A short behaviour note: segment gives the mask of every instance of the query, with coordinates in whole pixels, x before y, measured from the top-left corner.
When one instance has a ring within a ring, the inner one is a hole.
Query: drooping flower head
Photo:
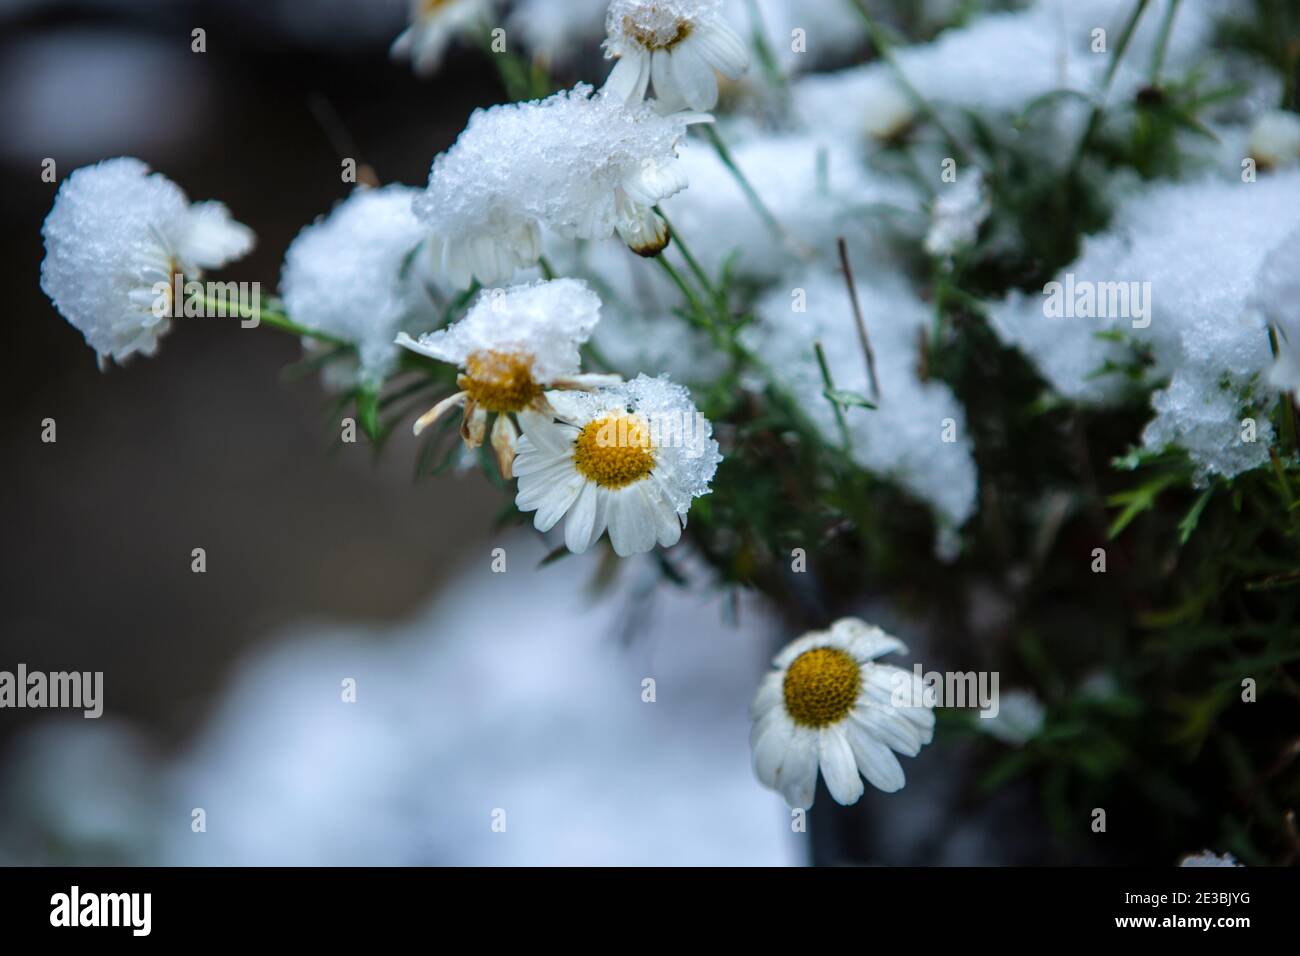
[[[580,280],[564,278],[484,291],[461,321],[415,340],[403,332],[396,339],[397,344],[434,359],[456,365],[462,371],[458,379],[459,391],[440,402],[414,424],[417,435],[453,406],[464,406],[462,437],[470,448],[482,444],[489,414],[497,414],[491,438],[503,474],[510,478],[516,432],[509,416],[531,410],[547,411],[545,392],[549,389],[589,388],[611,381],[610,377],[581,375],[579,346],[586,342],[600,317],[600,298]]]
[[[437,70],[451,41],[458,35],[466,34],[486,23],[495,6],[495,0],[410,0],[409,24],[393,43],[389,53],[394,60],[410,59],[416,72],[422,76],[429,76]]]
[[[907,652],[903,642],[854,617],[837,620],[828,631],[813,631],[790,643],[774,659],[775,669],[763,679],[751,708],[751,745],[755,774],[765,786],[779,791],[792,809],[812,807],[819,767],[833,798],[840,804],[854,804],[865,790],[860,776],[887,793],[904,787],[904,773],[894,752],[915,756],[933,737],[934,714],[921,679],[897,666],[875,663],[876,658],[892,652]]]
[[[120,363],[133,354],[154,355],[159,338],[170,328],[170,298],[165,308],[158,308],[160,295],[169,296],[176,276],[194,280],[207,268],[218,268],[246,254],[254,245],[253,231],[233,220],[225,206],[218,202],[191,203],[180,187],[139,160],[123,157],[75,170],[61,186],[42,229],[47,253],[41,267],[41,286],[63,316],[82,333],[103,366],[109,359]]]
[[[607,531],[616,554],[628,556],[677,543],[693,499],[707,493],[721,456],[709,422],[698,412],[686,389],[662,376],[654,379],[641,374],[637,379],[588,393],[574,392],[548,395],[554,414],[528,413],[520,417],[522,432],[513,469],[519,481],[516,503],[522,512],[536,512],[534,526],[545,533],[565,517],[565,542],[570,551],[581,554]]]
[[[379,384],[391,370],[399,350],[394,340],[399,331],[417,332],[432,327],[436,318],[420,245],[427,232],[411,211],[412,196],[419,190],[398,184],[376,189],[358,188],[327,216],[304,228],[288,247],[279,287],[288,312],[299,323],[355,344],[358,355],[357,379],[364,384]]]
[[[718,94],[716,71],[731,79],[738,79],[748,67],[749,56],[743,40],[721,19],[722,0],[613,0],[607,13],[605,55],[618,60],[604,87],[629,103],[640,103],[652,82],[660,111],[666,112],[687,107],[696,110],[710,110],[716,105]]]
[[[415,201],[415,212],[434,234],[436,258],[449,281],[464,288],[474,279],[486,285],[508,279],[516,270],[535,264],[541,253],[541,225],[567,238],[602,239],[618,232],[642,254],[656,254],[668,240],[662,221],[648,208],[687,186],[676,156],[688,124],[709,119],[698,115],[662,116],[642,106],[631,107],[581,84],[542,100],[497,106],[475,112],[454,146],[434,160],[427,189]]]

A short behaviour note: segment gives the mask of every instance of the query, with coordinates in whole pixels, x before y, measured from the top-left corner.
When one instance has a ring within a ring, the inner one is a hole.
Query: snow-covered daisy
[[[438,69],[448,46],[455,37],[470,33],[488,21],[495,5],[494,0],[410,0],[409,24],[392,44],[390,55],[397,60],[410,59],[416,72],[423,76],[429,76]]]
[[[903,642],[853,617],[836,621],[828,631],[813,631],[787,645],[774,659],[775,669],[763,679],[752,705],[751,749],[756,776],[765,786],[779,791],[791,807],[808,809],[813,803],[819,767],[833,798],[842,805],[855,803],[865,790],[860,775],[886,793],[903,788],[905,776],[894,751],[913,757],[932,739],[935,718],[920,678],[900,667],[875,663],[875,659],[890,652],[907,652]],[[900,700],[919,706],[898,706]]]
[[[717,71],[730,79],[738,79],[748,67],[749,55],[743,40],[721,19],[722,0],[613,0],[608,10],[604,46],[607,57],[618,59],[604,86],[628,103],[640,103],[652,82],[659,111],[666,112],[687,107],[696,110],[712,110],[718,99]]]
[[[287,310],[296,322],[355,344],[358,362],[350,384],[380,384],[394,366],[399,350],[394,340],[399,331],[418,332],[432,328],[437,319],[421,244],[427,232],[411,211],[411,200],[417,189],[397,184],[381,188],[359,188],[327,216],[304,228],[288,247],[279,288]]]
[[[160,295],[170,296],[177,275],[188,281],[199,277],[203,269],[220,267],[246,254],[254,245],[253,231],[233,220],[222,202],[191,203],[180,187],[135,158],[121,157],[75,170],[61,186],[42,229],[46,252],[41,269],[41,288],[96,352],[102,368],[110,360],[120,363],[135,353],[154,355],[159,337],[170,328],[170,298],[165,308],[158,308]]]
[[[534,525],[540,531],[548,531],[564,518],[565,545],[574,553],[586,552],[606,531],[617,555],[628,556],[677,543],[693,499],[707,493],[720,458],[710,423],[698,412],[686,389],[662,376],[654,379],[641,374],[637,379],[590,393],[549,394],[554,414],[521,413],[522,432],[513,469],[518,481],[517,505],[522,512],[535,512]]]
[[[687,186],[677,155],[689,123],[711,121],[705,113],[662,116],[640,104],[631,108],[615,97],[595,93],[589,85],[581,84],[542,100],[496,106],[475,112],[454,145],[434,160],[427,188],[414,202],[415,213],[433,232],[432,250],[443,274],[455,285],[466,288],[474,279],[487,286],[507,279],[517,270],[535,264],[542,252],[541,225],[566,238],[602,239],[617,233],[641,255],[655,255],[668,242],[667,229],[651,207]]]
[[[458,366],[462,370],[456,381],[460,390],[442,400],[417,420],[413,429],[417,435],[451,409],[463,405],[462,438],[470,449],[482,444],[489,414],[496,414],[490,437],[503,476],[511,478],[517,432],[510,416],[530,411],[548,413],[547,389],[592,388],[616,382],[618,377],[580,374],[579,346],[586,342],[599,319],[601,300],[580,280],[565,278],[484,291],[460,322],[416,339],[405,333],[398,334],[396,343],[417,353]]]

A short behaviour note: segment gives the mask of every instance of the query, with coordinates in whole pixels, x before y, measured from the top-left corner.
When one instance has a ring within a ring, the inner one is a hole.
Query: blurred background
[[[748,765],[746,708],[771,637],[755,625],[715,638],[722,610],[682,595],[656,614],[634,580],[600,603],[583,594],[595,565],[577,560],[534,573],[544,547],[532,537],[495,538],[491,528],[503,499],[476,473],[414,484],[414,443],[393,442],[379,462],[365,443],[341,446],[317,380],[287,381],[281,371],[302,355],[298,343],[268,330],[241,330],[220,320],[196,320],[172,331],[160,356],[101,373],[79,333],[60,318],[38,287],[42,226],[59,184],[41,182],[41,161],[53,158],[61,182],[74,168],[112,156],[135,155],[180,184],[193,199],[219,198],[258,233],[258,250],[229,274],[274,292],[284,249],[299,229],[346,195],[339,158],[357,157],[387,182],[424,183],[432,156],[452,143],[473,107],[506,99],[490,65],[472,50],[454,48],[439,77],[424,82],[386,53],[407,18],[406,0],[121,0],[83,3],[3,0],[0,10],[0,171],[9,321],[3,323],[1,439],[4,467],[1,669],[103,671],[107,709],[98,722],[48,711],[0,710],[0,863],[784,863],[804,860],[779,799],[753,783]],[[623,639],[630,613],[655,620],[633,646]],[[492,548],[506,547],[511,574],[489,572]],[[357,704],[340,703],[340,682],[357,680]],[[660,684],[655,706],[641,702],[645,676]],[[191,573],[191,550],[206,549],[207,573]],[[193,28],[206,29],[207,53],[191,53]],[[41,421],[57,421],[57,443],[41,443]],[[192,833],[192,810],[206,811],[207,833]],[[507,833],[492,832],[495,809],[506,810]]]

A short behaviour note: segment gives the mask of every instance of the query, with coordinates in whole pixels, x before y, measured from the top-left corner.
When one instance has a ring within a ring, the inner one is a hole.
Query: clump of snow
[[[1147,384],[1164,384],[1151,398],[1156,415],[1143,434],[1143,447],[1157,451],[1171,445],[1188,451],[1200,481],[1214,475],[1230,477],[1265,463],[1272,428],[1256,408],[1255,441],[1243,440],[1243,420],[1259,380],[1273,364],[1265,319],[1254,303],[1263,252],[1277,247],[1300,223],[1300,170],[1260,177],[1256,182],[1210,179],[1153,185],[1123,204],[1107,232],[1086,238],[1080,258],[1055,278],[1064,290],[1093,291],[1092,316],[1054,317],[1044,314],[1051,300],[1045,293],[1014,294],[991,310],[991,323],[1003,340],[1024,350],[1059,394],[1088,404],[1119,401],[1129,387],[1125,375],[1103,372],[1104,363],[1131,363],[1134,345],[1149,353],[1154,363],[1143,378]]]
[[[626,36],[634,37],[642,44],[653,48],[666,47],[679,36],[683,24],[698,24],[717,18],[722,10],[722,0],[611,0],[606,19],[607,31],[612,40],[607,43],[616,53],[618,38]]]
[[[897,65],[914,89],[929,102],[942,106],[973,109],[985,116],[994,112],[1017,114],[1034,100],[1056,90],[1071,90],[1089,97],[1098,97],[1129,7],[1110,0],[1040,0],[1024,10],[983,16],[964,26],[945,30],[933,42],[897,48]],[[856,143],[887,116],[902,108],[892,68],[885,62],[877,61],[834,73],[803,77],[792,86],[796,111],[809,129],[833,132],[846,141]],[[1146,72],[1168,0],[1158,0],[1149,6],[1115,75],[1110,95],[1115,100],[1132,97],[1147,82]],[[1174,21],[1166,61],[1169,71],[1194,62],[1212,39],[1219,10],[1215,3],[1182,4]],[[1093,52],[1094,30],[1106,30],[1106,52]]]
[[[963,408],[945,383],[918,379],[921,341],[932,313],[902,282],[885,277],[868,280],[858,276],[858,292],[875,359],[880,389],[876,410],[854,407],[842,410],[849,433],[851,458],[862,467],[897,483],[933,508],[941,526],[951,529],[961,525],[974,511],[978,480]],[[824,394],[825,386],[814,352],[814,342],[822,343],[834,388],[872,398],[866,366],[844,277],[828,271],[813,271],[790,278],[787,288],[774,289],[757,307],[762,324],[746,331],[746,340],[795,397],[829,443],[839,444],[841,439],[834,409]],[[807,311],[795,311],[802,294]]]
[[[985,187],[982,174],[977,170],[966,170],[954,183],[942,185],[932,206],[930,227],[924,240],[924,248],[931,256],[950,257],[974,244],[981,226],[991,212],[991,200]]]
[[[920,200],[912,183],[866,169],[845,145],[815,134],[758,135],[730,147],[733,158],[765,205],[780,224],[785,236],[776,236],[741,189],[733,175],[713,151],[700,149],[687,152],[680,162],[693,187],[664,206],[672,224],[710,274],[716,275],[726,260],[733,257],[733,269],[741,276],[770,281],[779,277],[801,258],[818,257],[827,262],[834,262],[836,238],[844,234],[852,241],[870,244],[874,223],[901,215],[922,216]]]
[[[420,245],[428,233],[410,209],[416,189],[399,184],[376,189],[359,188],[325,217],[302,229],[287,250],[279,288],[288,312],[295,322],[356,344],[358,354],[357,380],[370,385],[379,384],[391,370],[399,352],[393,340],[399,331],[416,332],[430,328],[438,320],[428,288],[427,258]]]
[[[169,308],[155,308],[178,272],[187,280],[198,278],[204,268],[217,268],[246,254],[255,243],[252,231],[232,219],[226,207],[218,202],[191,203],[180,187],[135,158],[121,157],[76,170],[61,185],[42,229],[46,252],[41,268],[41,287],[68,322],[80,331],[103,363],[111,359],[120,363],[134,354],[154,355],[159,337],[170,328]]]
[[[680,116],[665,117],[644,106],[627,107],[616,97],[593,93],[592,87],[582,84],[539,101],[501,105],[476,111],[454,145],[434,160],[427,190],[415,199],[415,213],[437,236],[441,265],[453,282],[465,287],[473,276],[486,284],[495,282],[536,261],[541,251],[539,226],[544,225],[564,238],[604,238],[612,235],[633,204],[649,207],[687,186],[676,157],[689,120]]]

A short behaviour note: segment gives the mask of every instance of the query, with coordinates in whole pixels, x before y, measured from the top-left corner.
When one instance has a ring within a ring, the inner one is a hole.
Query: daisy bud
[[[833,798],[842,805],[854,804],[864,792],[862,777],[885,793],[900,790],[906,781],[895,752],[914,757],[932,739],[935,717],[919,677],[897,666],[875,663],[876,658],[892,652],[907,652],[901,641],[855,618],[837,620],[828,631],[811,631],[788,645],[774,658],[775,669],[763,679],[751,708],[751,746],[755,773],[762,784],[781,793],[791,808],[811,808],[819,769]]]
[[[523,434],[517,442],[514,473],[518,479],[517,505],[523,512],[536,512],[534,524],[539,531],[548,531],[564,518],[565,545],[575,554],[586,551],[607,531],[615,553],[626,556],[650,551],[657,544],[667,548],[678,541],[693,499],[707,493],[721,457],[709,422],[699,414],[686,389],[663,378],[640,376],[635,380],[589,393],[571,392],[548,394],[553,414],[530,412],[519,416]]]
[[[41,267],[41,287],[62,315],[82,333],[103,366],[110,360],[120,363],[133,354],[154,355],[159,337],[170,328],[170,309],[156,309],[160,293],[170,295],[176,278],[197,279],[204,268],[218,268],[246,254],[254,245],[253,231],[233,220],[225,206],[217,202],[191,203],[179,186],[136,159],[123,157],[75,170],[61,186],[42,229],[47,253]]]
[[[438,318],[428,291],[427,259],[420,245],[427,232],[411,211],[412,198],[419,190],[398,184],[376,189],[357,189],[327,216],[304,228],[288,247],[279,286],[287,311],[299,323],[356,345],[359,363],[348,384],[378,385],[390,373],[400,351],[394,340],[399,331],[417,332],[430,328]]]
[[[605,48],[607,58],[618,59],[604,87],[627,103],[640,103],[652,83],[661,113],[688,107],[695,110],[712,110],[719,96],[715,71],[734,81],[748,68],[749,56],[744,42],[721,18],[722,0],[613,0],[607,13]]]

